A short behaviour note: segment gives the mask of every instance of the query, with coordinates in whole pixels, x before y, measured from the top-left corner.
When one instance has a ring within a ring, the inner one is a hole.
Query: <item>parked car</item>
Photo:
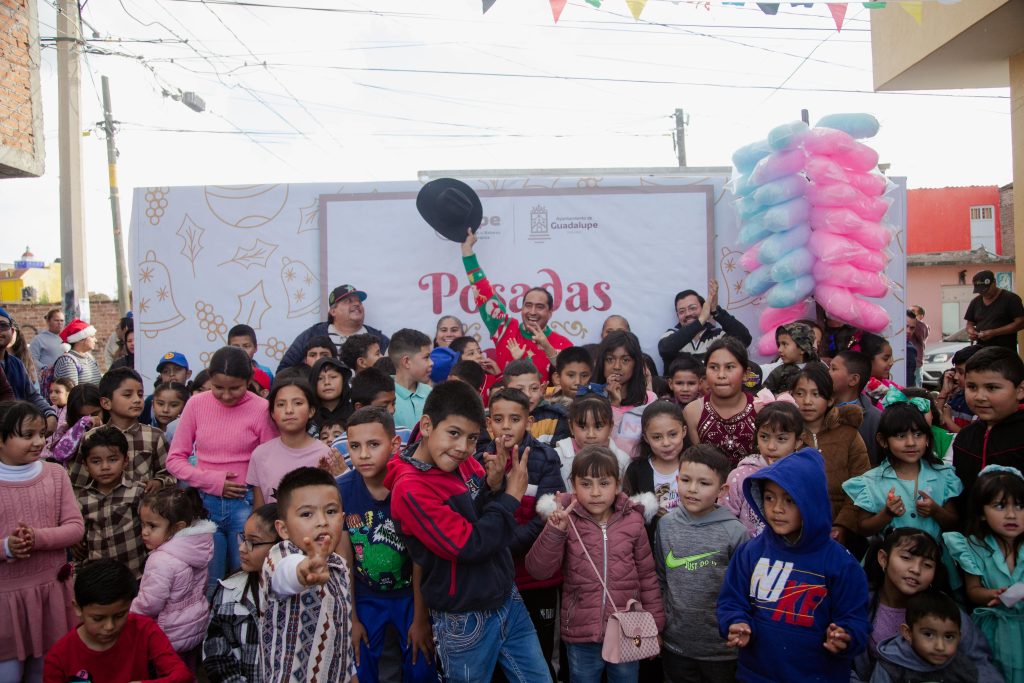
[[[947,337],[942,342],[926,345],[922,369],[922,383],[926,389],[939,390],[942,374],[946,370],[952,368],[952,358],[957,351],[970,345],[969,338],[965,328]]]

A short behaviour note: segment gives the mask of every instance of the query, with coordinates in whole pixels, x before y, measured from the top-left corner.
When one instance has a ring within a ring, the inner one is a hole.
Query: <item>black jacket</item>
[[[305,348],[310,339],[317,336],[328,336],[329,323],[322,322],[314,325],[299,334],[291,344],[278,366],[278,372],[283,369],[302,364],[304,360]],[[386,354],[389,342],[389,337],[379,330],[368,325],[364,325],[368,333],[378,339],[381,355]],[[340,357],[340,347],[338,351]]]
[[[745,347],[752,343],[752,336],[746,326],[721,307],[717,307],[708,323],[702,324],[696,320],[684,326],[679,324],[667,331],[658,342],[658,350],[664,364],[663,374],[667,373],[672,361],[682,355],[690,355],[704,363],[707,347],[716,340],[726,335],[736,337]]]
[[[969,493],[983,467],[994,464],[1020,468],[1024,463],[1024,411],[1019,410],[1015,414],[998,423],[989,430],[985,422],[977,420],[960,431],[953,442],[953,462],[956,474],[964,485],[963,493],[958,500],[962,520]]]

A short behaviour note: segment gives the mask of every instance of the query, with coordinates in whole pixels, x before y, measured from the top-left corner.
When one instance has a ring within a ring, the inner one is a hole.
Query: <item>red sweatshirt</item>
[[[195,677],[171,646],[166,636],[152,619],[136,614],[129,614],[125,625],[113,647],[104,651],[93,650],[82,641],[76,628],[69,632],[53,646],[44,661],[44,683],[67,683],[75,681],[97,683],[129,683],[135,681],[146,683],[191,683]],[[158,678],[150,678],[150,663],[157,674]]]

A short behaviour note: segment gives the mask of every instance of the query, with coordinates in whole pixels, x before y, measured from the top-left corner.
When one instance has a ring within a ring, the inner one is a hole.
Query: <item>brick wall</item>
[[[43,172],[43,154],[41,96],[39,85],[39,47],[35,0],[0,0],[0,101],[5,105],[0,111],[0,178],[9,177],[40,176]]]
[[[106,370],[103,356],[103,349],[109,336],[113,333],[121,317],[119,311],[117,301],[90,301],[90,308],[91,319],[89,321],[97,330],[97,344],[94,354],[102,369]],[[46,330],[45,314],[56,306],[49,304],[33,304],[12,303],[3,305],[25,333],[26,342],[30,343],[37,331]]]
[[[1002,239],[1002,254],[1013,256],[1015,252],[1014,217],[1013,183],[1000,188],[1000,208],[999,208],[1001,223]]]

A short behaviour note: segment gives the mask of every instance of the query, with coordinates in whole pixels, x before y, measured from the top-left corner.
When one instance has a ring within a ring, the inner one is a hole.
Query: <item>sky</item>
[[[599,9],[582,0],[570,0],[556,26],[547,0],[498,0],[485,15],[476,0],[94,0],[82,10],[90,45],[82,63],[83,166],[89,291],[116,292],[105,140],[95,124],[101,120],[100,76],[110,78],[123,214],[127,232],[133,188],[159,186],[410,180],[421,170],[652,167],[676,166],[673,110],[685,109],[687,163],[692,166],[729,166],[732,151],[809,110],[811,122],[833,111],[869,112],[881,120],[881,132],[870,141],[893,176],[907,176],[909,188],[955,185],[1004,185],[1012,180],[1008,88],[897,94],[872,92],[870,13],[858,3],[851,4],[841,33],[824,4],[795,9],[786,2],[776,16],[765,15],[750,2],[743,7],[678,0],[649,0],[640,21],[633,20],[623,0],[605,0]],[[46,171],[41,178],[0,181],[3,233],[0,262],[14,261],[28,245],[37,258],[49,262],[60,256],[55,50],[56,10],[50,0],[39,0]],[[208,111],[198,114],[170,96],[191,91],[205,99]],[[942,11],[942,5],[927,1],[924,12]]]

